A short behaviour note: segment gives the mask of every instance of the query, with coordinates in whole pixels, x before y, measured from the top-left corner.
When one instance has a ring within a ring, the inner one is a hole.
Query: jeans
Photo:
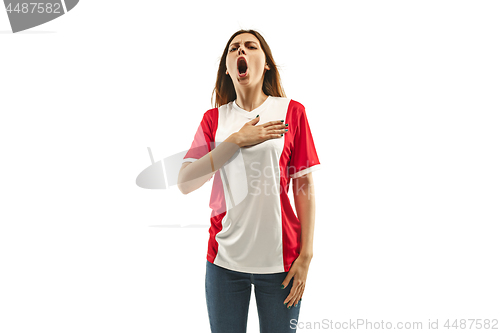
[[[251,284],[254,284],[255,297],[259,319],[260,333],[288,333],[296,331],[295,327],[298,320],[299,312],[302,301],[299,301],[296,307],[292,305],[290,309],[284,303],[292,288],[294,279],[292,278],[286,288],[281,289],[281,284],[289,272],[269,274],[259,274],[238,272],[215,265],[207,260],[205,282],[206,300],[211,330],[212,333],[246,333],[249,304],[251,295]],[[296,320],[291,323],[292,318]]]

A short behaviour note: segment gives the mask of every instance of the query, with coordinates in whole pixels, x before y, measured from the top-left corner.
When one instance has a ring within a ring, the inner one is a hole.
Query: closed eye
[[[237,50],[237,47],[231,47],[229,50],[229,52],[234,52],[232,51]],[[252,45],[249,45],[248,48],[251,49],[256,49],[258,48]]]

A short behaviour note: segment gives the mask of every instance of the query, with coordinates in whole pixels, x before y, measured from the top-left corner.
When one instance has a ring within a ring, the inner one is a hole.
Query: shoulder
[[[218,118],[219,114],[224,114],[230,111],[232,107],[232,105],[234,101],[231,101],[227,103],[218,107],[212,108],[206,111],[204,115],[204,117],[206,117],[216,119]]]
[[[292,99],[290,99],[289,107],[295,109],[296,109],[300,111],[305,111],[305,109],[304,105],[297,101]]]
[[[206,121],[212,122],[216,119],[218,118],[218,108],[214,108],[207,110],[203,115],[203,120]]]
[[[213,115],[217,113],[218,113],[218,108],[213,108],[208,110],[203,114],[207,116]]]
[[[288,109],[287,113],[291,116],[290,117],[297,119],[304,115],[305,115],[305,109],[304,105],[297,101],[292,99],[287,99],[289,100],[288,105]]]
[[[213,108],[204,112],[202,119],[200,124],[205,132],[209,132],[212,133],[217,128],[218,120],[218,108]]]

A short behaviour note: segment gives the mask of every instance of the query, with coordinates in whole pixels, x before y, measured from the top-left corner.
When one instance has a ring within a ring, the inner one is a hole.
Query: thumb
[[[249,124],[253,125],[259,122],[260,119],[258,115],[257,114],[256,118],[253,119],[248,122]]]
[[[295,274],[295,272],[290,270],[287,275],[284,281],[282,282],[281,289],[283,289],[287,288],[288,285],[290,281],[293,277]]]

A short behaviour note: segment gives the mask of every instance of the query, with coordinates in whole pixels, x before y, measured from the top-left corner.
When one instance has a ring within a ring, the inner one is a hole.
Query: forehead
[[[253,34],[248,33],[244,33],[239,35],[238,35],[235,37],[233,39],[230,43],[230,45],[236,43],[242,43],[251,41],[256,43],[260,45],[259,41],[258,40]]]

